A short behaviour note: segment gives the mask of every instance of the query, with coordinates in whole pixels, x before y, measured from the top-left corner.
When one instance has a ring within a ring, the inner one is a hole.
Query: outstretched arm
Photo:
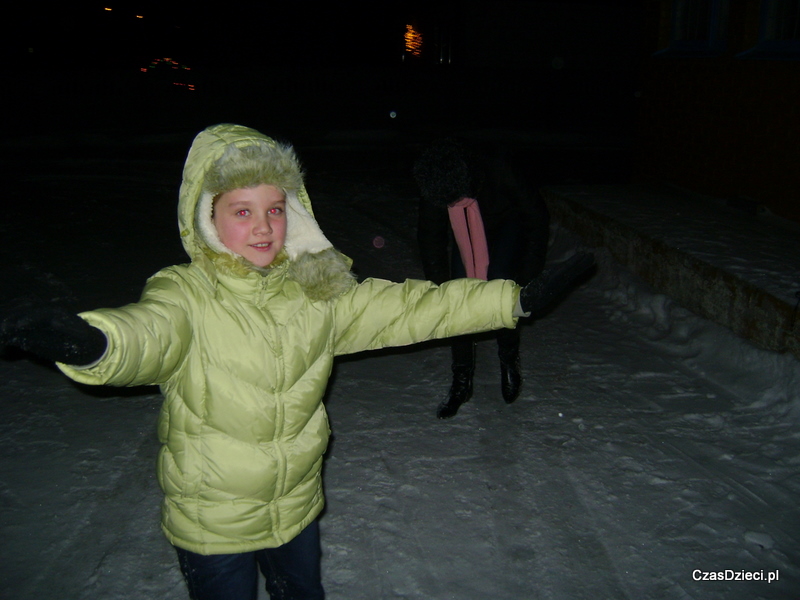
[[[438,286],[428,281],[408,280],[401,284],[376,279],[367,279],[335,302],[335,354],[346,354],[392,346],[403,346],[427,340],[505,328],[513,328],[517,323],[512,314],[518,298],[520,288],[513,282],[505,280],[483,281],[475,279],[462,279],[452,280]]]
[[[150,279],[140,302],[113,309],[103,309],[75,315],[65,309],[47,304],[35,305],[19,301],[16,306],[4,305],[0,310],[0,342],[5,345],[15,346],[57,363],[60,369],[71,378],[84,384],[124,386],[159,384],[164,383],[181,364],[192,338],[192,330],[183,301],[184,295],[176,282],[164,277]]]
[[[475,279],[459,279],[446,282],[440,286],[426,281],[408,280],[402,284],[374,279],[367,279],[337,300],[335,308],[335,354],[345,354],[386,347],[407,345],[431,339],[436,339],[503,328],[513,328],[517,321],[514,313],[516,304],[527,314],[539,312],[551,305],[590,271],[594,264],[594,257],[590,254],[579,254],[562,263],[547,269],[520,291],[520,287],[508,280],[483,281]]]
[[[77,315],[70,312],[61,306],[26,300],[15,300],[0,307],[0,343],[7,346],[14,346],[43,358],[57,362],[80,366],[94,363],[102,357],[107,347],[107,340],[102,331],[90,325]]]
[[[522,289],[520,296],[520,306],[525,313],[534,314],[541,312],[563,296],[575,285],[591,272],[595,264],[594,254],[589,253],[579,253],[559,264],[544,270]]]

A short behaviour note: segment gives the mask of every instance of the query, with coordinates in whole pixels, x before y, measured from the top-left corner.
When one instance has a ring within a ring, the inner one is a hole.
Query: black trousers
[[[527,243],[527,233],[521,220],[510,220],[490,236],[487,240],[490,261],[488,271],[488,279],[517,279],[522,271],[523,263],[525,259]],[[475,336],[468,335],[451,338],[452,370],[473,370],[475,362]],[[498,347],[498,355],[501,361],[508,362],[514,361],[519,352],[520,338],[519,328],[497,330],[496,335]],[[454,279],[466,277],[466,271],[456,247],[452,253],[451,270]]]

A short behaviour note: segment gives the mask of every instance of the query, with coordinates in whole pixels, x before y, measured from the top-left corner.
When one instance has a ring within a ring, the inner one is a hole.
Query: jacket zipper
[[[277,326],[271,314],[267,309],[266,294],[270,278],[265,278],[260,287],[257,306],[261,311],[267,325],[270,336],[270,343],[274,345],[274,353],[270,353],[276,357],[275,373],[276,379],[273,385],[272,393],[275,399],[275,447],[278,470],[276,484],[276,496],[280,497],[285,494],[287,462],[281,441],[285,427],[285,408],[282,401],[282,390],[285,380],[283,354],[281,342]]]

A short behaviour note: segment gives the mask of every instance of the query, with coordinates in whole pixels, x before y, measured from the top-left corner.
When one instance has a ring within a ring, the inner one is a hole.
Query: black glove
[[[544,270],[522,289],[520,297],[520,307],[527,313],[538,313],[564,294],[576,283],[594,267],[595,263],[594,255],[590,253],[579,253],[559,264]]]
[[[17,300],[0,306],[0,344],[17,347],[46,359],[73,365],[85,365],[90,364],[101,358],[105,351],[107,344],[106,336],[98,329],[90,325],[80,317],[59,306],[24,300]]]

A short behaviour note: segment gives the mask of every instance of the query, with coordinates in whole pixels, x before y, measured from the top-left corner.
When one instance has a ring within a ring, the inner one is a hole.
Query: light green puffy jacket
[[[159,384],[165,398],[159,421],[160,453],[157,476],[165,494],[161,526],[172,544],[202,554],[237,553],[281,545],[292,539],[318,515],[324,505],[320,468],[330,432],[322,398],[337,355],[516,325],[512,314],[520,289],[509,281],[456,280],[438,287],[428,282],[410,280],[400,284],[370,278],[357,286],[348,273],[348,262],[332,248],[315,223],[303,184],[287,190],[287,232],[285,257],[269,270],[257,270],[240,258],[213,249],[198,225],[198,207],[204,201],[204,176],[230,145],[275,144],[260,133],[238,126],[220,124],[197,136],[187,160],[179,205],[179,223],[191,264],[168,267],[149,279],[139,302],[121,308],[92,311],[81,316],[107,334],[108,348],[100,362],[84,369],[59,364],[64,373],[81,383],[119,385]]]

